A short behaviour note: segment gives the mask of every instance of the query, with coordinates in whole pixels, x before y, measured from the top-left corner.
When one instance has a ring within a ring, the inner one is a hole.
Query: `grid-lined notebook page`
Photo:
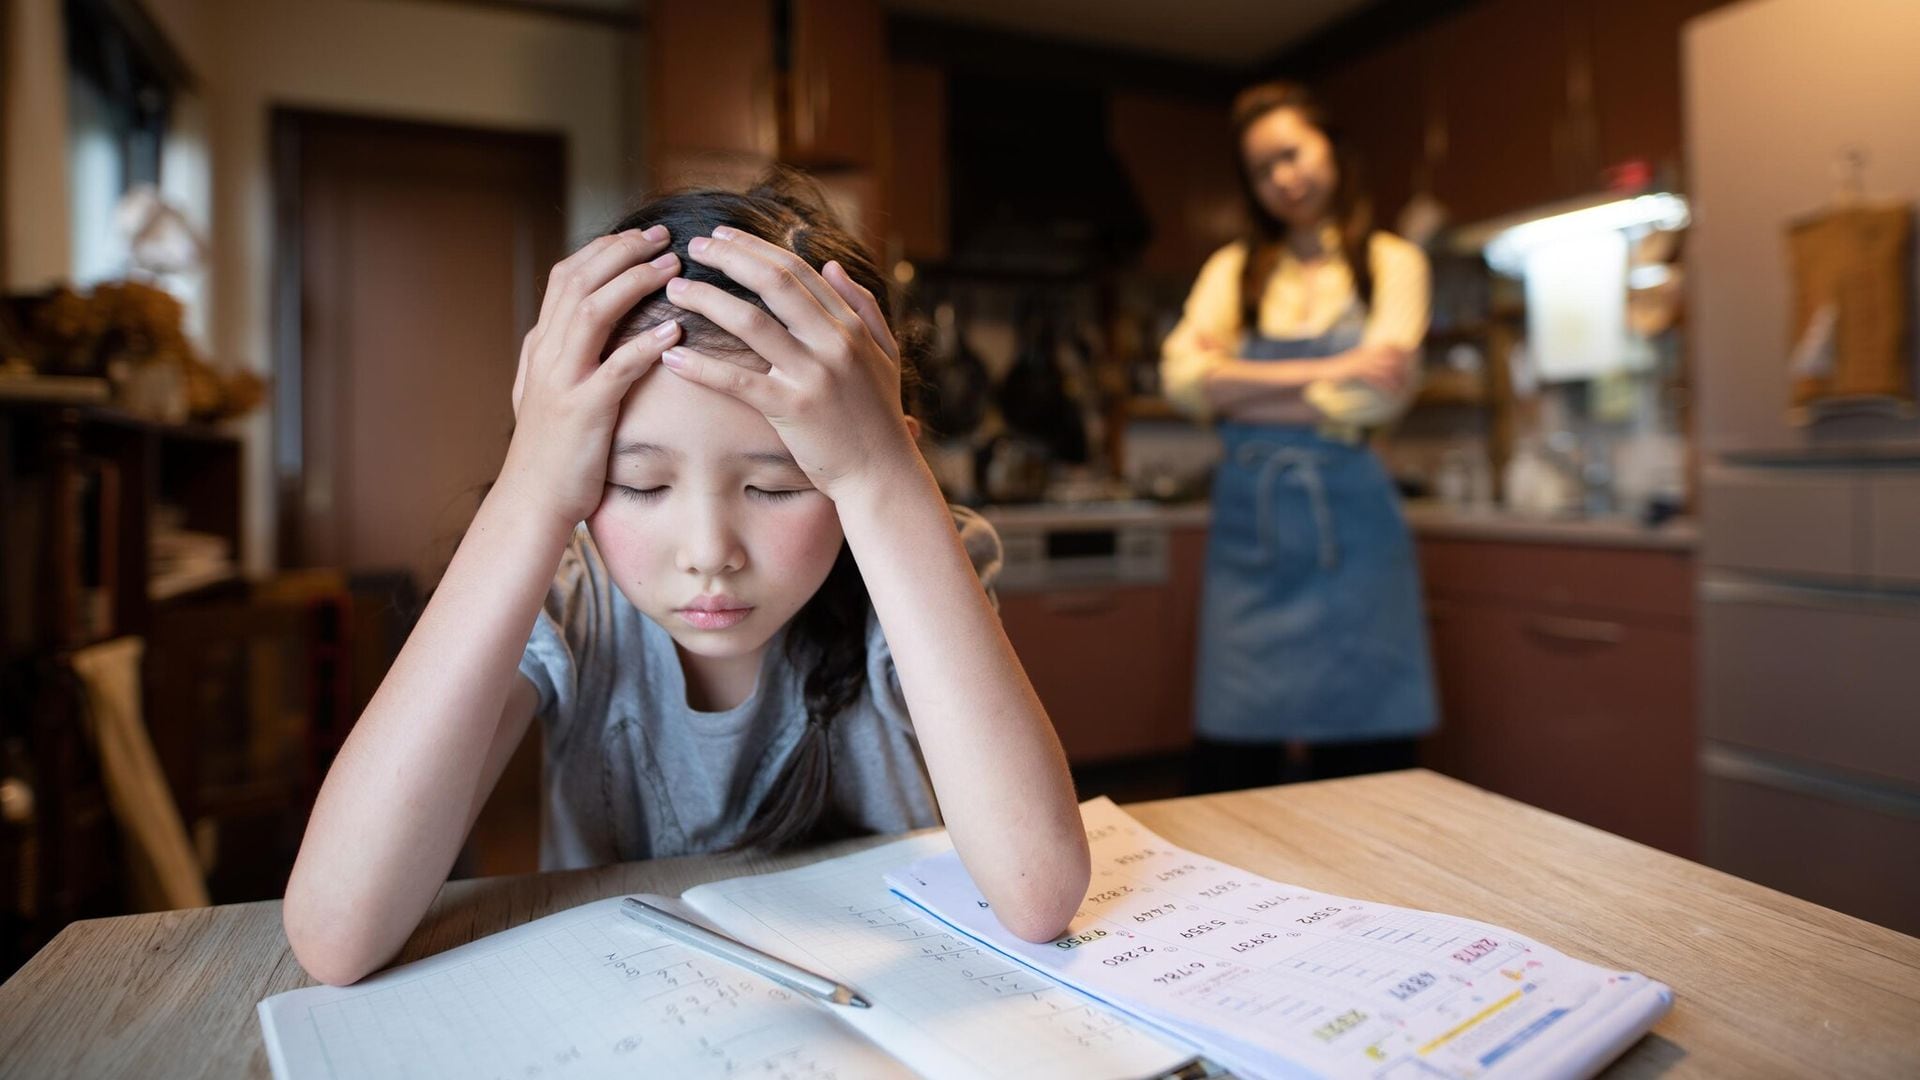
[[[726,962],[684,947],[622,915],[616,897],[583,905],[377,975],[349,987],[313,987],[273,996],[257,1006],[273,1071],[278,1080],[381,1077],[573,1080],[642,1076],[751,1076],[761,1080],[850,1080],[907,1075],[905,1068],[833,1018],[825,1007]],[[654,897],[653,902],[684,912],[674,901]]]
[[[800,869],[715,883],[689,890],[682,898],[719,927],[742,941],[852,986],[874,1004],[870,1010],[846,1010],[843,1020],[931,1080],[974,1078],[1074,1078],[1078,1080],[1152,1076],[1190,1059],[1192,1051],[1156,1036],[1107,1007],[947,928],[892,892],[884,880],[886,873],[951,848],[945,835],[912,838]]]

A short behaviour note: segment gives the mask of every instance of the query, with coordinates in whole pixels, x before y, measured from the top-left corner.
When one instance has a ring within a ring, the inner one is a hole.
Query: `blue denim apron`
[[[1197,659],[1196,732],[1205,739],[1235,742],[1339,742],[1412,737],[1433,730],[1437,717],[1414,548],[1391,479],[1368,447],[1344,442],[1303,426],[1220,422],[1224,454],[1215,476]],[[1358,346],[1365,314],[1357,300],[1339,322],[1318,337],[1299,340],[1249,336],[1240,355],[1253,360],[1309,359],[1334,355]]]

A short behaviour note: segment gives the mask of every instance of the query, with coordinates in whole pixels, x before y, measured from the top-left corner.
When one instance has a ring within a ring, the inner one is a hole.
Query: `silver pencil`
[[[745,968],[788,988],[832,1004],[868,1008],[871,1004],[848,986],[806,970],[687,920],[673,913],[633,897],[625,897],[622,903],[622,912],[637,921],[684,944]]]

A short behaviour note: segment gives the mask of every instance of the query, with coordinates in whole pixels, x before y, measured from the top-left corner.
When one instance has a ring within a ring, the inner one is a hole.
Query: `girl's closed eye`
[[[765,488],[757,486],[749,485],[746,490],[751,495],[763,501],[776,502],[788,501],[817,490],[810,487],[783,489]]]
[[[667,485],[660,485],[642,488],[610,482],[608,486],[614,489],[620,498],[643,503],[656,501],[665,496]]]

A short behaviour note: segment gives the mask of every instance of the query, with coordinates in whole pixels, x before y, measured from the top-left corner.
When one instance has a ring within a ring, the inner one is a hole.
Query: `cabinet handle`
[[[1535,636],[1552,640],[1601,645],[1616,645],[1625,639],[1624,627],[1618,623],[1560,617],[1542,616],[1528,620],[1527,629]]]
[[[1090,616],[1104,613],[1116,609],[1119,597],[1111,592],[1048,593],[1043,599],[1043,608],[1048,614],[1074,616]]]

